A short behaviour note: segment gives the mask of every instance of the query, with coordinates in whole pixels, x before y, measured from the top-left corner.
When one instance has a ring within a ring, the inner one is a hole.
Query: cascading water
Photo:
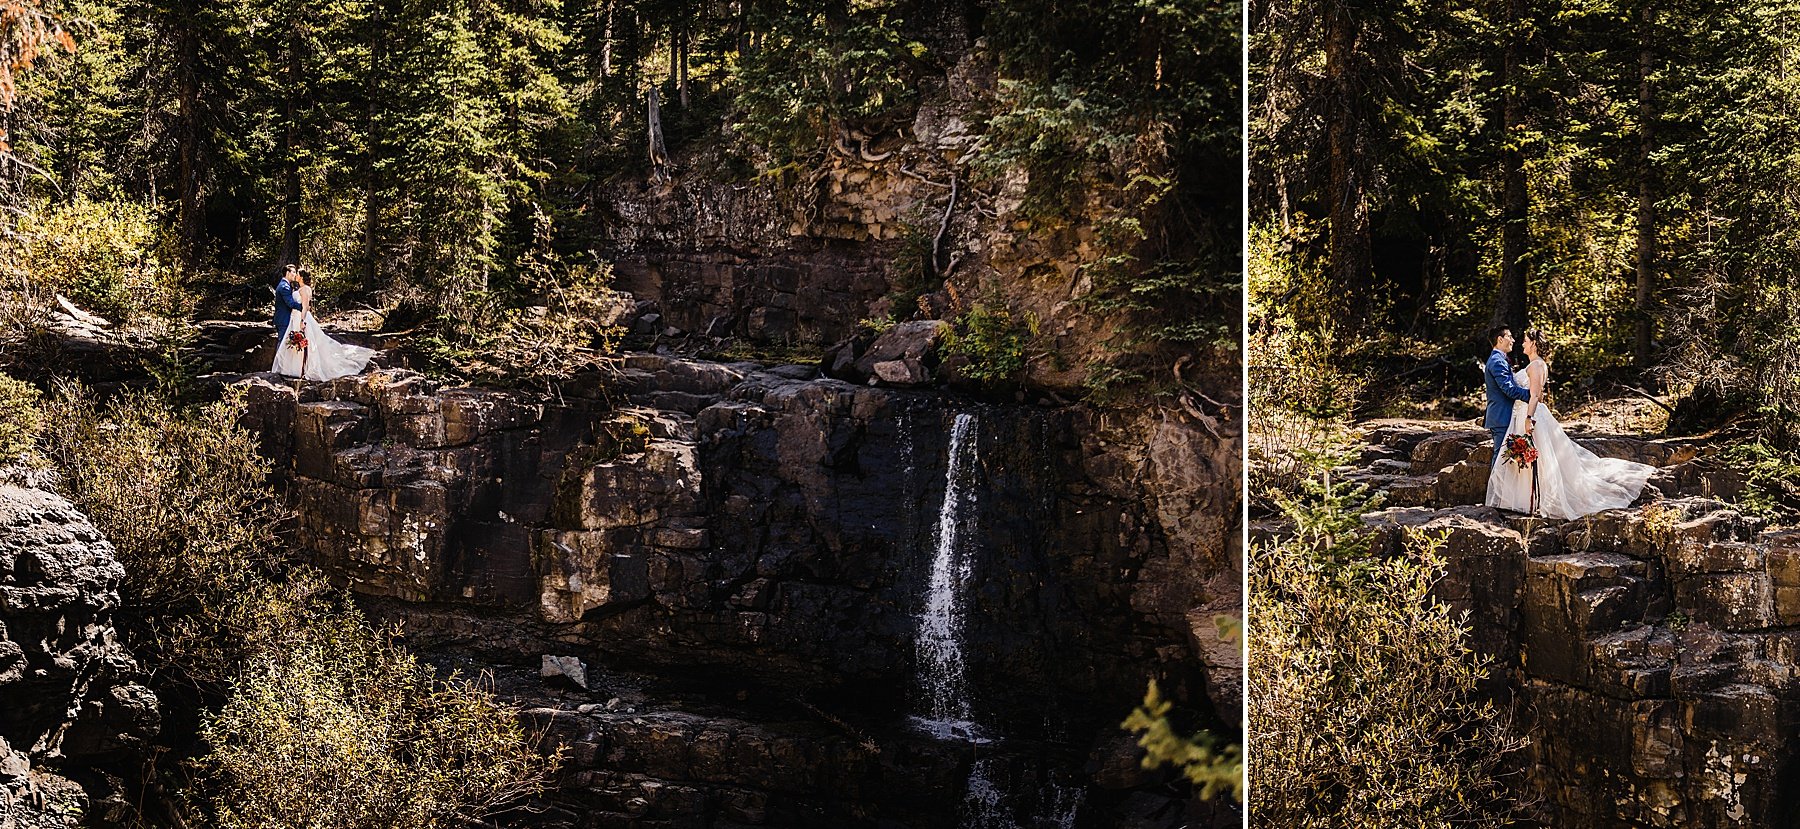
[[[968,689],[964,642],[967,607],[966,586],[975,564],[966,543],[978,514],[979,496],[974,484],[978,432],[976,416],[964,412],[955,416],[951,429],[943,503],[939,513],[924,612],[920,616],[917,638],[918,676],[926,711],[913,721],[939,739],[953,739],[980,745],[990,741],[975,720]],[[1039,791],[1035,811],[1022,825],[1016,815],[1006,783],[991,759],[978,759],[972,766],[963,801],[964,829],[1017,829],[1022,826],[1072,828],[1081,803],[1081,791],[1050,784],[1048,791]]]
[[[948,739],[980,739],[968,697],[963,642],[965,604],[963,590],[973,564],[963,548],[963,521],[971,519],[977,497],[971,486],[976,446],[976,418],[966,412],[955,416],[951,432],[945,489],[935,536],[935,547],[925,605],[917,635],[918,676],[927,711],[915,721],[935,736]]]
[[[1013,802],[1014,797],[1003,776],[1005,769],[993,759],[980,759],[973,764],[964,795],[962,829],[1073,829],[1080,808],[1085,799],[1083,790],[1077,787],[1064,786],[1052,781],[1037,785],[1035,793],[1035,802],[1022,805]],[[1026,815],[1022,822],[1019,818],[1020,814]]]

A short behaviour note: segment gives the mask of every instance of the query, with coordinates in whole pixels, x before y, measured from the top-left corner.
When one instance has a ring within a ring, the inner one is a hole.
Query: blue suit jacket
[[[1512,370],[1504,354],[1496,349],[1488,357],[1485,369],[1487,404],[1484,426],[1490,430],[1507,427],[1510,423],[1513,401],[1528,401],[1530,396],[1529,389],[1520,386],[1515,382]]]
[[[278,334],[285,332],[290,321],[291,312],[303,308],[302,303],[293,296],[292,285],[285,279],[280,279],[275,288],[276,298],[273,322]]]

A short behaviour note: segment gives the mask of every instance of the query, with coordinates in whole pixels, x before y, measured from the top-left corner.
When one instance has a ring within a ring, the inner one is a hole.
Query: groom
[[[290,321],[291,311],[302,309],[302,304],[293,294],[296,269],[293,265],[287,265],[281,278],[275,286],[275,307],[273,321],[279,338],[285,334]]]
[[[1494,437],[1493,463],[1499,462],[1507,435],[1514,401],[1529,401],[1529,389],[1521,388],[1515,381],[1507,357],[1514,345],[1514,338],[1509,328],[1503,326],[1490,329],[1490,341],[1493,349],[1487,359],[1484,372],[1486,385],[1487,405],[1484,425]]]

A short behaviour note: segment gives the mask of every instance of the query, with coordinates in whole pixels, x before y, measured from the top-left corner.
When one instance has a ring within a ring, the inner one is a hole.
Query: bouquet
[[[1538,460],[1538,453],[1530,436],[1526,434],[1514,434],[1508,436],[1505,442],[1504,459],[1509,462],[1516,463],[1522,471]]]
[[[289,346],[297,350],[304,350],[308,347],[308,342],[303,331],[297,329],[289,333],[288,342]]]

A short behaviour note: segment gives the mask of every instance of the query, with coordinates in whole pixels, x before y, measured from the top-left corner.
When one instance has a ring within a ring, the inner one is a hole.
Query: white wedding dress
[[[1573,441],[1543,403],[1538,403],[1532,438],[1539,457],[1536,465],[1535,500],[1532,467],[1522,468],[1501,456],[1494,459],[1485,504],[1512,511],[1557,519],[1573,519],[1604,510],[1629,506],[1637,499],[1656,467],[1620,459],[1602,458]],[[1515,402],[1508,436],[1525,433],[1527,402]],[[1534,359],[1525,372],[1543,388],[1547,377],[1547,363]]]
[[[304,332],[308,347],[303,352],[293,347],[289,341],[289,331],[282,331],[272,371],[287,376],[299,376],[306,380],[323,381],[359,374],[377,353],[373,349],[337,342],[325,333],[315,317],[307,310],[295,311],[290,317],[290,331],[298,324]],[[311,286],[303,286],[295,293],[308,310],[311,306]]]

